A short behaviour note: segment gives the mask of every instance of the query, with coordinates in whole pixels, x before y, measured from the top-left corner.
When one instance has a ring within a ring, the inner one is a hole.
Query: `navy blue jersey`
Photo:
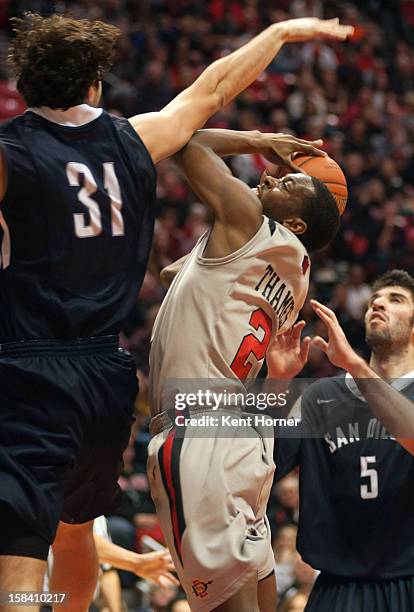
[[[368,404],[351,391],[344,377],[335,377],[316,382],[310,386],[302,396],[302,419],[304,436],[316,436],[299,439],[280,438],[276,440],[275,452],[276,474],[279,479],[300,464],[300,515],[297,546],[304,560],[319,570],[342,577],[380,580],[414,575],[414,458],[392,438],[373,414]],[[411,400],[414,395],[414,383],[409,380],[401,392]]]
[[[154,165],[143,143],[128,121],[103,113],[93,121],[78,127],[61,126],[29,111],[0,127],[0,143],[6,159],[8,172],[8,187],[0,209],[1,268],[0,275],[0,342],[39,338],[75,338],[119,333],[123,321],[133,305],[144,276],[153,233],[153,215],[156,178]]]

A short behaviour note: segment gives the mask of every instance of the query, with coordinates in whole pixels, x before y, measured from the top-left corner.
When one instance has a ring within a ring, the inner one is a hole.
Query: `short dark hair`
[[[314,188],[314,193],[303,200],[303,207],[301,213],[301,217],[307,224],[307,229],[304,233],[297,236],[304,245],[308,252],[311,252],[325,247],[335,236],[338,230],[340,223],[340,214],[335,199],[323,182],[314,177],[311,177]]]
[[[15,37],[9,49],[8,62],[12,72],[17,81],[17,88],[29,106],[46,106],[65,109],[83,103],[89,87],[101,79],[103,72],[110,68],[114,60],[116,42],[120,32],[116,27],[97,21],[80,20],[55,14],[45,19],[39,14],[26,12],[22,18],[12,18]]]
[[[374,293],[385,287],[392,287],[397,286],[402,287],[410,291],[414,303],[414,279],[407,271],[398,269],[394,269],[387,272],[381,276],[374,282],[372,286],[372,290]]]

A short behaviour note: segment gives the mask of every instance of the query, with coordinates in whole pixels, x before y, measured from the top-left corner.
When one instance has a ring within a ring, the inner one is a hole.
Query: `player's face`
[[[401,347],[407,346],[414,337],[414,306],[412,294],[409,290],[403,287],[395,286],[380,289],[370,297],[368,305],[368,309],[365,316],[366,338],[367,344],[373,348],[383,346],[394,349]]]
[[[314,187],[310,176],[299,173],[295,174],[291,173],[279,178],[269,175],[265,170],[260,178],[260,182],[256,189],[257,195],[261,201],[264,213],[270,216],[275,220],[282,223],[286,218],[299,215],[301,209],[303,198],[314,193]]]

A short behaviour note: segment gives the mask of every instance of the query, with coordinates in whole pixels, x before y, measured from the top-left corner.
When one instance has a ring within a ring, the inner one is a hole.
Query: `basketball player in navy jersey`
[[[413,520],[414,494],[414,460],[387,431],[388,423],[394,423],[393,412],[399,415],[414,411],[414,279],[405,271],[393,270],[375,281],[365,317],[366,339],[372,350],[369,365],[350,347],[333,311],[316,301],[311,301],[315,312],[327,326],[328,342],[319,337],[312,339],[315,345],[325,351],[332,363],[346,371],[346,375],[321,380],[310,386],[301,397],[302,438],[293,440],[282,435],[275,441],[277,478],[281,478],[296,466],[300,465],[300,514],[298,534],[298,549],[304,560],[321,571],[310,597],[306,610],[324,612],[352,610],[356,612],[411,612],[414,600],[414,541]],[[283,368],[287,368],[290,376],[300,369],[300,344],[298,339],[285,349],[277,351],[277,337],[271,359],[274,374],[285,376]]]
[[[329,343],[319,339],[315,341],[320,348],[325,351],[333,363],[351,372],[360,391],[369,403],[373,412],[381,421],[389,432],[395,436],[408,452],[414,455],[414,406],[412,401],[395,392],[379,375],[378,371],[358,356],[351,348],[334,314],[327,307],[315,302],[314,309],[327,326],[329,337]],[[396,270],[386,276],[387,287],[394,288],[386,292],[386,296],[381,292],[375,292],[371,299],[371,316],[374,327],[378,328],[376,333],[384,345],[391,342],[389,329],[383,329],[387,324],[384,302],[404,306],[408,299],[407,294],[412,296],[414,302],[414,280],[404,271]],[[411,329],[411,342],[408,348],[410,358],[414,364],[414,329]],[[401,295],[394,287],[399,287],[400,283],[405,290]],[[411,322],[414,326],[414,313]],[[391,378],[395,378],[394,374],[390,373]],[[401,354],[397,361],[400,363]]]
[[[1,127],[0,184],[1,209],[0,334],[0,515],[3,528],[0,537],[0,591],[40,589],[49,545],[53,542],[59,522],[51,590],[70,592],[66,611],[84,611],[92,597],[98,566],[92,534],[92,519],[117,505],[121,455],[129,436],[133,403],[137,390],[134,364],[128,355],[118,350],[117,337],[124,318],[136,298],[145,271],[153,230],[153,203],[155,195],[155,163],[179,150],[205,121],[252,82],[273,59],[284,43],[320,38],[344,39],[354,30],[333,20],[303,19],[274,24],[237,51],[215,62],[190,86],[160,112],[133,117],[129,121],[112,117],[98,107],[102,74],[112,63],[118,30],[106,24],[53,16],[46,20],[35,14],[15,21],[16,33],[9,57],[20,90],[30,110]]]

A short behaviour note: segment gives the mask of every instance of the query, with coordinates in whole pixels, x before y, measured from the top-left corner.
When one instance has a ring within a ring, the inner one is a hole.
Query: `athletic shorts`
[[[84,523],[119,506],[121,493],[117,481],[123,466],[121,454],[128,443],[133,417],[133,406],[138,388],[133,360],[129,354],[119,349],[116,335],[72,341],[37,341],[8,343],[0,345],[0,501],[9,504],[30,528],[49,542],[53,542],[59,520],[69,523]]]
[[[169,427],[154,435],[148,449],[148,474],[151,491],[163,532],[172,555],[181,583],[185,590],[192,610],[207,612],[230,598],[254,575],[260,580],[268,576],[274,568],[270,529],[265,512],[272,485],[274,469],[273,456],[273,429],[249,427],[249,438],[246,434],[246,426],[227,428],[225,438],[220,427],[203,428],[201,435],[196,427]],[[214,411],[215,416],[229,413]],[[212,414],[199,411],[197,416]]]
[[[320,574],[314,586],[305,610],[315,612],[412,612],[414,608],[414,577],[408,577],[376,581],[353,580],[340,578],[324,574]]]

